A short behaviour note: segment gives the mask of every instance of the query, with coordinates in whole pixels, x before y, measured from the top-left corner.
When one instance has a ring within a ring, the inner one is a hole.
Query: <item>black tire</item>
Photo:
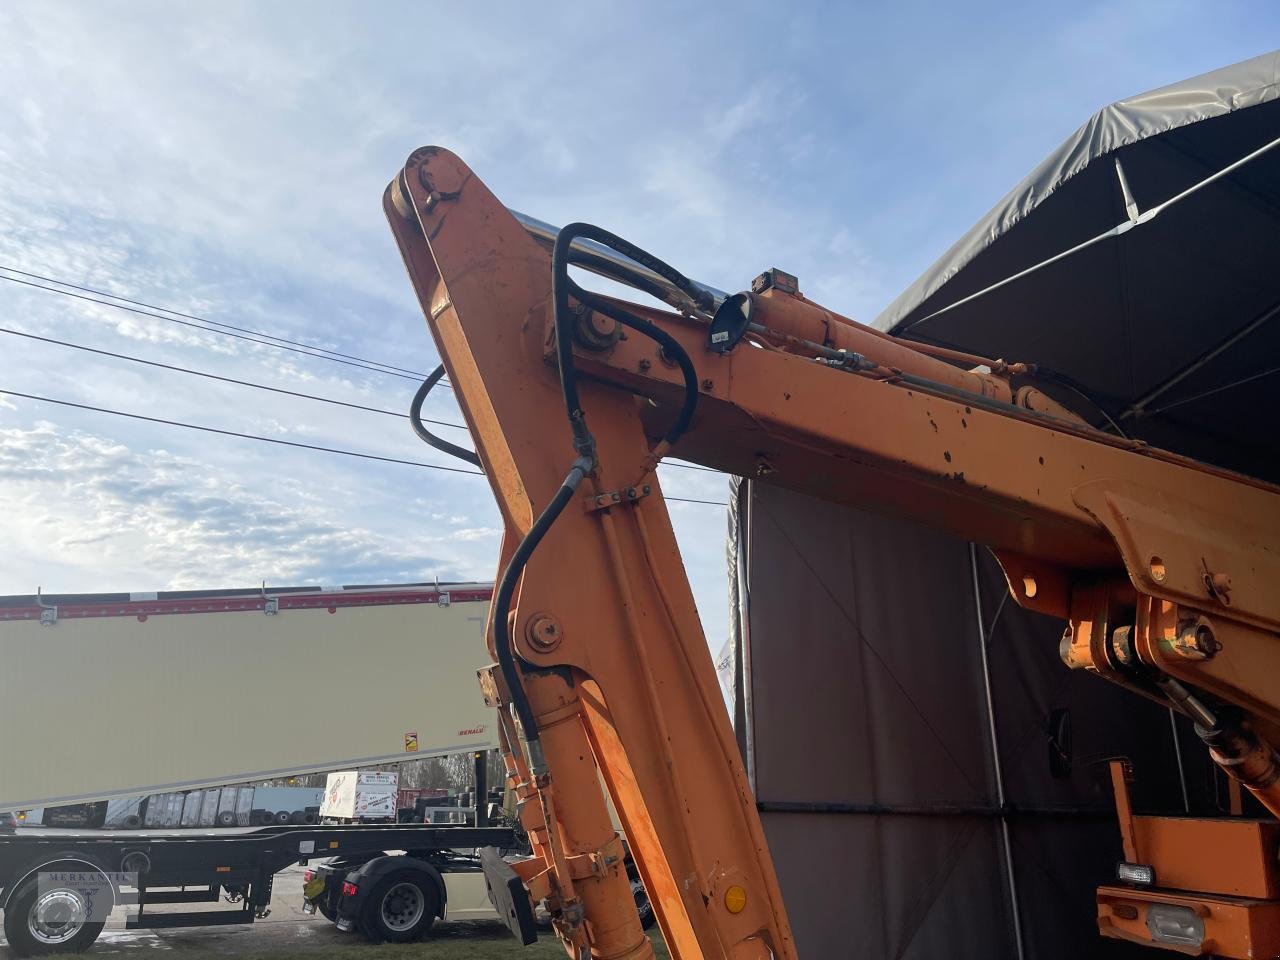
[[[289,822],[294,825],[303,825],[305,822],[305,813],[301,810],[295,810],[289,816]]]
[[[656,920],[654,909],[641,880],[633,875],[630,879],[630,886],[643,929],[647,931],[653,926]]]
[[[223,810],[218,813],[216,819],[216,826],[223,828],[227,828],[236,826],[237,822],[236,814],[232,811],[228,810]]]
[[[439,892],[431,877],[417,872],[401,871],[392,873],[378,882],[362,906],[358,925],[365,937],[374,942],[408,943],[421,938],[430,930],[439,911]]]
[[[73,887],[51,889],[47,883],[42,891],[38,879],[33,878],[22,886],[12,897],[4,911],[3,929],[11,951],[18,957],[42,956],[60,953],[82,953],[93,944],[105,926],[105,921],[75,920],[75,910],[85,911],[86,905],[83,893]],[[47,904],[41,913],[36,913],[37,903],[42,900]],[[95,912],[102,907],[95,905]]]
[[[262,809],[257,815],[254,821],[255,825],[266,826],[275,823],[275,812]]]
[[[306,825],[316,825],[319,821],[319,817],[318,812],[308,810],[303,813],[303,823]]]
[[[280,811],[274,814],[273,822],[278,825],[288,825],[291,821],[291,813],[288,811]]]
[[[136,814],[128,814],[121,822],[121,828],[128,830],[136,830],[142,827],[142,818]]]

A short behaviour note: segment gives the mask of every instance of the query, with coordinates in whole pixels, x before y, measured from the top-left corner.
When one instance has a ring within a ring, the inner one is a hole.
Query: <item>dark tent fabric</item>
[[[825,503],[755,481],[738,484],[730,512],[731,638],[719,665],[802,957],[1010,958],[1151,957],[1148,949],[1098,937],[1093,888],[1112,879],[1121,851],[1105,760],[1128,755],[1139,771],[1134,806],[1145,812],[1223,813],[1217,792],[1223,781],[1192,732],[1165,709],[1060,663],[1057,648],[1064,624],[1025,611],[1009,600],[1001,572],[985,550],[923,527]],[[1085,415],[1094,415],[1075,389],[1097,402],[1132,437],[1266,479],[1280,480],[1271,414],[1280,365],[1280,53],[1274,53],[1110,105],[1089,120],[881,314],[874,325],[896,334],[1005,359],[1037,363],[1058,377],[1042,387]],[[1071,714],[1075,760],[1067,777],[1054,777],[1049,762],[1051,716]]]
[[[873,325],[903,336],[1009,359],[1039,363],[1072,377],[1112,413],[1126,432],[1147,442],[1274,481],[1280,481],[1272,409],[1280,376],[1280,268],[1276,245],[1280,232],[1280,55],[1277,51],[1110,105],[1097,113],[1018,185],[878,317]],[[1080,400],[1047,384],[1063,401],[1080,407]]]
[[[1148,810],[1173,799],[1182,810],[1178,759],[1169,712],[1084,673],[1069,671],[1057,657],[1062,623],[1023,610],[1009,600],[999,568],[985,550],[924,527],[826,503],[759,482],[741,483],[731,513],[732,578],[741,590],[728,651],[719,658],[749,771],[801,956],[888,958],[1010,958],[1150,957],[1144,948],[1098,938],[1093,903],[1093,888],[1112,879],[1121,851],[1105,759],[1116,754],[1132,757],[1140,774],[1136,801]],[[1068,778],[1050,775],[1047,718],[1055,708],[1071,711],[1076,760]],[[1211,802],[1212,766],[1188,729],[1180,733],[1190,802],[1201,810]],[[983,672],[983,637],[989,661],[990,695]]]

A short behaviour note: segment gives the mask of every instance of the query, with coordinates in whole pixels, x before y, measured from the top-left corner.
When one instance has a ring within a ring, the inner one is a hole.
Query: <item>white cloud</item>
[[[196,460],[160,449],[132,450],[126,445],[79,431],[68,433],[43,420],[31,429],[0,429],[0,482],[8,499],[5,566],[10,577],[25,563],[28,577],[40,579],[41,569],[88,566],[100,571],[103,589],[148,586],[173,589],[257,583],[357,582],[376,572],[392,569],[417,580],[430,573],[454,579],[460,571],[409,546],[350,523],[333,505],[286,503],[258,493],[239,481]],[[165,571],[158,581],[153,572]]]

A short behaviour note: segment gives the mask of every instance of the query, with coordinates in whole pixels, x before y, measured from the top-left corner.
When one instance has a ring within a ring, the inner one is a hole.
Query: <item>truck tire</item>
[[[656,920],[654,909],[641,880],[637,877],[630,877],[630,884],[631,890],[643,929],[647,931],[653,926]]]
[[[275,823],[275,814],[273,811],[263,810],[258,812],[254,820],[254,824],[261,826],[267,826]]]
[[[407,943],[421,938],[429,931],[439,911],[439,892],[430,877],[416,871],[395,871],[379,881],[363,905],[359,919],[360,930],[372,942]]]
[[[237,820],[235,813],[230,810],[223,810],[218,813],[216,819],[216,826],[223,828],[227,828],[236,826]]]
[[[319,816],[317,811],[308,810],[303,813],[303,823],[306,825],[316,825],[319,821]]]
[[[294,825],[303,825],[305,822],[305,813],[301,810],[294,810],[289,816],[289,822]]]
[[[273,822],[278,825],[288,825],[291,821],[291,813],[288,811],[280,811],[274,814]]]
[[[142,827],[142,818],[136,814],[128,814],[121,822],[121,828],[128,830],[136,830]]]
[[[104,928],[105,921],[88,921],[89,904],[84,893],[73,886],[51,888],[46,881],[43,890],[37,878],[32,878],[13,895],[4,911],[3,929],[10,948],[17,957],[41,956],[62,953],[81,953],[91,946]],[[100,904],[94,908],[95,913],[101,908]]]

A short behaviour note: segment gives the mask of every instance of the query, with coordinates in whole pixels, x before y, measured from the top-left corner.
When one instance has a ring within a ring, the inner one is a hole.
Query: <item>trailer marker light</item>
[[[356,896],[358,892],[358,888],[357,885],[348,881],[344,881],[341,890],[343,896]]]
[[[741,885],[732,885],[725,890],[724,901],[726,909],[732,914],[739,914],[745,909],[747,898],[746,890]]]
[[[215,871],[219,873],[227,873],[231,872],[231,866],[216,866]]]
[[[1162,943],[1199,948],[1204,942],[1204,920],[1190,907],[1172,904],[1155,903],[1148,906],[1147,915],[1147,926],[1153,940]]]
[[[1117,877],[1122,882],[1138,885],[1147,886],[1153,885],[1155,881],[1154,867],[1149,865],[1122,862],[1117,865]]]

